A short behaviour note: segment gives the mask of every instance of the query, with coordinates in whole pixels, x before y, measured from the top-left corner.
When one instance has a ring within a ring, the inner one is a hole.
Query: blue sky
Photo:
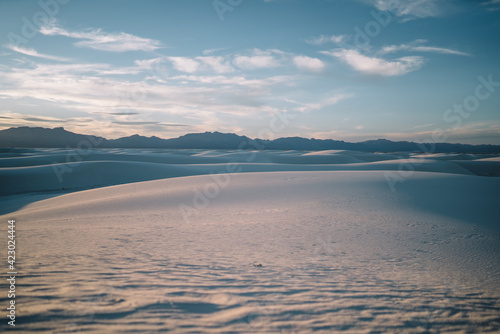
[[[205,0],[132,1],[128,0],[48,0],[32,1],[0,0],[0,129],[23,126],[63,127],[71,131],[114,138],[136,134],[169,138],[192,132],[219,131],[269,139],[288,136],[356,141],[381,138],[396,140],[457,142],[479,144],[500,144],[500,0],[469,1],[451,0]]]

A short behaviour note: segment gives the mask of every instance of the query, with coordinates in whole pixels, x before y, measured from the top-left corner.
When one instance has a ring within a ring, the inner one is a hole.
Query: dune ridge
[[[69,191],[174,177],[226,172],[227,164],[238,164],[239,172],[321,170],[373,170],[398,171],[408,164],[414,171],[424,171],[487,176],[500,176],[500,162],[488,155],[450,155],[448,160],[447,155],[418,155],[406,153],[396,154],[383,154],[349,151],[323,151],[317,152],[283,151],[262,152],[258,151],[142,150],[99,150],[84,154],[79,154],[75,151],[53,150],[41,150],[19,157],[0,158],[0,195],[7,195],[48,191]]]

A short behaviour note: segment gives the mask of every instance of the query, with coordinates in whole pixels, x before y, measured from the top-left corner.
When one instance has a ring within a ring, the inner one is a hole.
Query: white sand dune
[[[90,161],[80,164],[68,176],[68,185],[81,187],[100,178],[103,182],[112,177],[133,183],[80,191],[62,195],[38,193],[3,197],[2,205],[17,209],[0,217],[17,220],[19,270],[21,279],[19,321],[24,332],[62,333],[66,332],[119,333],[171,331],[177,333],[331,333],[439,333],[452,332],[479,333],[500,332],[500,178],[477,176],[454,161],[426,159],[405,160],[418,171],[403,174],[400,160],[383,160],[377,162],[345,164],[263,163],[234,163],[173,164],[132,161]],[[24,178],[41,189],[50,187],[49,171],[52,165],[17,168],[0,168],[2,179],[15,179],[9,187]],[[199,159],[225,156],[224,152],[194,152],[185,154]],[[387,171],[404,177],[392,191],[387,181]],[[272,158],[279,156],[302,157],[305,152],[269,152]],[[244,173],[226,173],[237,167]],[[231,159],[238,152],[225,152]],[[157,156],[158,152],[147,152],[146,156]],[[0,296],[0,303],[6,303],[6,296]],[[155,179],[142,183],[141,177]],[[258,161],[267,161],[264,153]],[[0,247],[6,248],[3,238]]]
[[[46,191],[70,191],[135,182],[175,177],[226,172],[227,164],[237,164],[240,172],[287,171],[307,171],[374,170],[395,171],[408,170],[450,173],[469,175],[500,176],[500,164],[496,161],[470,161],[460,160],[456,161],[444,159],[434,160],[427,157],[399,158],[392,154],[381,154],[346,151],[311,152],[307,153],[292,151],[257,152],[217,151],[202,152],[189,150],[174,152],[133,152],[104,150],[104,152],[93,153],[82,156],[70,151],[64,154],[58,151],[15,158],[0,158],[0,195],[7,195]]]
[[[215,157],[204,157],[200,158],[195,155],[164,152],[160,154],[148,153],[140,153],[130,154],[114,152],[109,152],[105,149],[104,152],[96,152],[81,154],[75,151],[70,151],[53,154],[35,155],[29,155],[21,157],[9,158],[0,159],[0,167],[21,167],[32,166],[49,165],[57,163],[70,163],[74,164],[79,162],[100,161],[123,161],[176,164],[220,163],[229,161],[226,159],[219,159]]]
[[[500,162],[500,157],[492,157],[490,158],[486,158],[476,159],[476,161],[495,161]]]
[[[472,173],[476,175],[485,176],[491,176],[500,177],[500,160],[480,159],[481,160],[469,161],[453,161],[458,165],[468,170]]]
[[[97,161],[71,164],[57,164],[51,165],[0,169],[0,195],[5,195],[45,191],[78,190],[113,185],[174,177],[220,173],[226,172],[228,164],[193,164],[185,165],[122,161]],[[400,160],[370,163],[344,164],[307,164],[299,158],[294,164],[248,163],[238,163],[236,168],[241,172],[292,171],[309,171],[374,170],[397,171],[403,168]],[[476,168],[472,165],[463,167],[452,162],[440,161],[423,161],[410,159],[405,160],[405,164],[409,163],[414,170],[419,171],[442,172],[469,175],[474,174],[469,170],[473,167],[476,172],[484,172],[487,176],[490,170],[494,170],[498,164],[486,163],[482,164]]]
[[[476,159],[475,155],[471,154],[463,154],[465,153],[457,154],[437,153],[433,154],[422,154],[418,157],[423,158],[437,160],[474,160]]]

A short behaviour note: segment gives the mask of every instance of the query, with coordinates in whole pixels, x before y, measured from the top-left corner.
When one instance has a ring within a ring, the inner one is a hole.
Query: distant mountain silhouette
[[[159,138],[155,136],[149,137],[141,136],[136,134],[128,137],[123,137],[118,139],[112,140],[107,140],[99,147],[122,148],[164,148],[166,140]]]
[[[239,136],[235,134],[228,134],[217,132],[206,132],[204,133],[197,133],[187,134],[180,137],[166,140],[167,147],[174,148],[181,148],[186,149],[190,148],[205,149],[231,149],[246,148],[239,146],[252,141],[251,139],[245,136]]]
[[[357,143],[352,143],[329,139],[324,140],[295,137],[280,138],[274,140],[252,139],[245,136],[216,132],[195,133],[187,134],[177,138],[166,139],[136,135],[111,140],[96,136],[77,134],[67,131],[61,127],[52,129],[37,127],[18,127],[0,131],[0,147],[7,148],[11,147],[34,148],[78,148],[82,149],[97,148],[160,148],[183,149],[236,149],[281,150],[349,150],[386,152],[408,151],[413,152],[453,152],[476,153],[500,153],[500,145],[478,145],[439,143],[421,144],[404,141],[395,142],[384,139],[370,140]]]
[[[52,129],[37,127],[19,127],[17,128],[11,128],[0,131],[0,147],[19,147],[42,148],[63,148],[68,147],[75,148],[79,146],[83,149],[90,147],[88,146],[94,147],[107,140],[101,137],[100,137],[77,134],[67,131],[63,128],[59,127]],[[85,145],[88,141],[89,145]]]

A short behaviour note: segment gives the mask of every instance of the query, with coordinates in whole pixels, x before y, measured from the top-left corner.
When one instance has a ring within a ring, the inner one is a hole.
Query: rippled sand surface
[[[212,176],[194,176],[135,183],[72,193],[35,202],[0,218],[17,220],[18,264],[18,331],[23,332],[71,333],[76,332],[101,333],[156,332],[169,331],[177,333],[299,333],[318,332],[387,333],[443,333],[450,332],[479,333],[500,331],[500,242],[498,230],[500,179],[442,173],[417,172],[391,192],[383,171],[306,171],[232,174],[227,184],[217,186]]]

